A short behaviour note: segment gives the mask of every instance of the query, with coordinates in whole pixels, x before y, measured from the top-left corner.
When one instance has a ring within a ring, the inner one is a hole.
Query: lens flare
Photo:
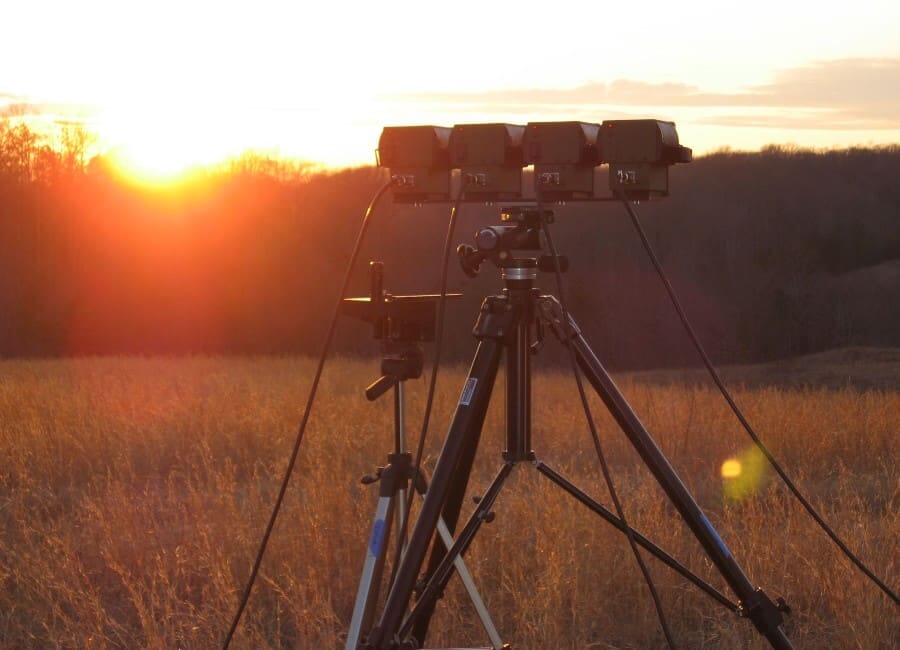
[[[733,501],[745,499],[759,490],[765,477],[767,464],[764,456],[756,447],[752,447],[731,458],[725,460],[722,464],[720,472],[723,482],[723,491],[726,498]]]
[[[725,479],[733,479],[739,477],[742,471],[742,466],[740,461],[735,458],[730,458],[723,463],[721,469],[721,476]]]

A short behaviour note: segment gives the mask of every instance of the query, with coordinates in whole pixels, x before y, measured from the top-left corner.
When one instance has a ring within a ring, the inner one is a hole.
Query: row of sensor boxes
[[[609,188],[614,193],[634,200],[668,195],[668,167],[673,164],[691,162],[692,150],[679,145],[675,123],[649,119],[634,120],[609,120],[599,124],[574,121],[556,122],[534,122],[523,125],[496,123],[457,125],[453,127],[427,126],[392,126],[383,128],[377,153],[378,165],[391,169],[395,200],[415,202],[451,200],[451,171],[458,168],[465,199],[473,200],[506,200],[522,198],[522,168],[533,164],[535,185],[542,198],[549,201],[589,199],[594,197],[594,170],[598,165],[609,164]]]

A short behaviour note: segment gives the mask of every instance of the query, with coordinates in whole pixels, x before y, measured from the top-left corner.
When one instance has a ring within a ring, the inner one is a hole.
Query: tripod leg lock
[[[791,611],[784,598],[778,598],[776,602],[772,601],[762,589],[758,588],[751,598],[741,601],[739,613],[742,617],[749,618],[757,629],[761,631],[774,630],[780,627],[784,621],[783,613],[787,614]]]
[[[493,511],[487,511],[479,515],[479,518],[485,523],[492,523],[496,517],[496,513]],[[480,503],[482,499],[481,495],[476,495],[472,497],[472,500],[476,505]]]
[[[513,332],[518,315],[514,306],[502,296],[490,296],[484,300],[476,323],[473,329],[474,336],[479,340],[488,339],[503,340]]]
[[[541,319],[549,324],[555,336],[564,344],[568,341],[576,338],[581,335],[581,330],[572,318],[565,319],[562,307],[558,300],[554,296],[548,295],[539,297],[538,308],[539,315]]]

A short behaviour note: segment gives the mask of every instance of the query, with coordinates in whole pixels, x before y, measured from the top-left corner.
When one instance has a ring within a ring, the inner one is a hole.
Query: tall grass
[[[310,361],[290,358],[105,358],[64,361],[7,361],[0,368],[0,647],[207,648],[222,644],[283,473],[312,372]],[[841,556],[778,482],[763,471],[749,482],[720,478],[720,466],[733,456],[752,466],[746,439],[719,399],[704,387],[648,385],[621,377],[620,386],[752,580],[794,607],[785,628],[798,648],[888,648],[900,645],[896,608]],[[329,363],[290,488],[234,647],[340,648],[349,621],[376,494],[358,479],[384,461],[393,441],[390,399],[368,404],[361,391],[377,372],[377,364],[343,359]],[[518,648],[650,648],[664,645],[653,607],[623,537],[525,464],[514,473],[497,502],[495,522],[484,527],[465,558],[504,637]],[[900,396],[897,392],[769,389],[737,390],[737,398],[768,444],[843,538],[896,590],[898,579],[898,439]],[[597,399],[593,409],[627,514],[633,526],[728,593],[692,537]],[[604,503],[609,502],[570,377],[548,371],[535,376],[534,446],[538,456]],[[768,646],[742,621],[651,558],[649,564],[679,644],[692,648],[760,648]],[[485,638],[462,590],[454,580],[436,613],[428,645],[484,645]],[[482,492],[500,465],[504,438],[501,390],[490,411],[469,491]],[[442,375],[426,457],[433,466],[466,369],[453,367]],[[408,384],[409,433],[418,433],[425,381]]]

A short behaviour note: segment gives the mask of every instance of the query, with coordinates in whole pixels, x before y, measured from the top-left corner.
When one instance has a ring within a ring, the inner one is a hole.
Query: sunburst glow
[[[126,111],[106,115],[102,118],[101,127],[110,158],[125,175],[138,182],[152,184],[168,183],[177,180],[193,169],[213,164],[236,153],[233,139],[214,116],[202,110],[186,111],[177,114],[150,107],[131,108]]]
[[[335,167],[372,163],[380,127],[388,125],[575,119],[590,121],[642,117],[675,120],[684,143],[700,153],[726,147],[751,150],[772,142],[824,147],[898,142],[900,126],[894,111],[900,59],[900,3],[881,0],[834,6],[814,12],[770,0],[754,3],[737,25],[708,0],[676,8],[684,47],[663,47],[671,38],[671,20],[635,20],[624,7],[615,20],[616,30],[592,29],[588,38],[570,38],[574,16],[598,16],[595,3],[579,0],[540,15],[503,4],[464,1],[452,13],[426,3],[399,0],[387,11],[373,3],[354,6],[352,21],[342,3],[215,3],[209,0],[128,4],[92,1],[10,2],[3,16],[10,28],[0,40],[0,60],[16,62],[0,72],[0,114],[20,112],[49,121],[86,119],[116,155],[120,167],[137,178],[156,181],[175,178],[188,169],[251,149]],[[511,57],[509,39],[524,38],[541,32],[540,56]],[[649,2],[646,15],[672,16],[670,3]],[[841,25],[841,39],[833,38],[833,25]]]

